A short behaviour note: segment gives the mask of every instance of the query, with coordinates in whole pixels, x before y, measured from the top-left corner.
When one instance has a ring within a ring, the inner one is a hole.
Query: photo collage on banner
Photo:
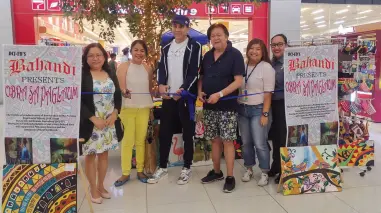
[[[10,212],[24,207],[31,212],[45,212],[44,208],[50,208],[50,212],[75,212],[76,206],[76,185],[80,110],[82,53],[82,47],[27,46],[11,45],[4,45],[3,49],[4,97],[5,119],[4,132],[4,145],[6,161],[3,172],[3,193],[2,206],[3,212]]]
[[[284,60],[285,104],[287,131],[287,147],[281,147],[281,168],[282,172],[280,186],[284,195],[329,192],[342,190],[341,170],[339,166],[338,149],[339,128],[338,105],[338,45],[324,45],[322,46],[311,46],[286,48]]]

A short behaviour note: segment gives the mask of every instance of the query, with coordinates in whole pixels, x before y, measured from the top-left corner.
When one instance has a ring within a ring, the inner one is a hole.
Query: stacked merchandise
[[[376,69],[375,64],[375,52],[376,50],[374,41],[363,41],[357,40],[358,46],[349,43],[339,54],[339,105],[340,125],[339,148],[338,152],[341,167],[366,166],[370,171],[370,166],[374,166],[374,141],[369,140],[369,117],[376,112],[372,104],[372,100],[368,98],[364,98],[362,94],[370,93],[374,90],[375,73]],[[359,174],[364,176],[364,171]]]

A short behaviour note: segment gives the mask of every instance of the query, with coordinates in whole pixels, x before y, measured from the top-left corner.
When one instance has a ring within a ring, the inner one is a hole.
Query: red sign
[[[214,6],[212,5],[208,6],[210,5],[205,5],[205,8],[206,14],[217,14],[217,8]]]
[[[50,11],[61,11],[61,9],[60,0],[47,0],[47,10]]]
[[[45,10],[46,8],[45,0],[32,0],[32,10]]]
[[[229,14],[229,6],[226,4],[220,4],[218,7],[218,14]]]
[[[230,10],[231,14],[242,14],[242,6],[239,4],[231,4]]]
[[[243,14],[247,15],[251,15],[254,14],[254,5],[252,4],[244,4],[243,7]]]

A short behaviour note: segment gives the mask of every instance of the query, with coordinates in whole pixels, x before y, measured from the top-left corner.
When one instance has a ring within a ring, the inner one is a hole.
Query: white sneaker
[[[242,176],[241,180],[244,182],[249,182],[253,177],[253,171],[252,171],[248,169],[247,169],[243,176]]]
[[[180,185],[184,185],[188,183],[191,177],[192,172],[191,169],[183,168],[181,172],[180,177],[178,179],[177,184]]]
[[[269,180],[268,174],[264,173],[261,174],[261,179],[259,180],[257,185],[259,186],[263,186],[268,185],[268,178]]]
[[[163,168],[158,168],[160,169],[157,169],[153,176],[147,180],[147,183],[154,184],[160,182],[158,181],[168,176],[168,170]]]

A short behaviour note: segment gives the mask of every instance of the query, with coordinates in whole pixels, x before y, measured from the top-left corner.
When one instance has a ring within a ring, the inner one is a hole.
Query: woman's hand
[[[260,121],[262,126],[266,126],[268,123],[268,117],[266,117],[262,115]]]
[[[198,95],[197,99],[198,97],[198,101],[199,100],[203,103],[205,103],[205,99],[203,99],[207,96],[206,95],[204,92],[200,92]]]
[[[132,91],[127,89],[124,91],[122,91],[122,96],[125,98],[131,99],[131,93]]]
[[[91,118],[90,119],[94,125],[97,129],[102,130],[106,127],[106,121],[102,119],[98,118],[94,116]]]
[[[114,111],[106,120],[105,122],[106,126],[110,127],[114,125],[114,124],[117,119],[118,115],[116,111]]]

